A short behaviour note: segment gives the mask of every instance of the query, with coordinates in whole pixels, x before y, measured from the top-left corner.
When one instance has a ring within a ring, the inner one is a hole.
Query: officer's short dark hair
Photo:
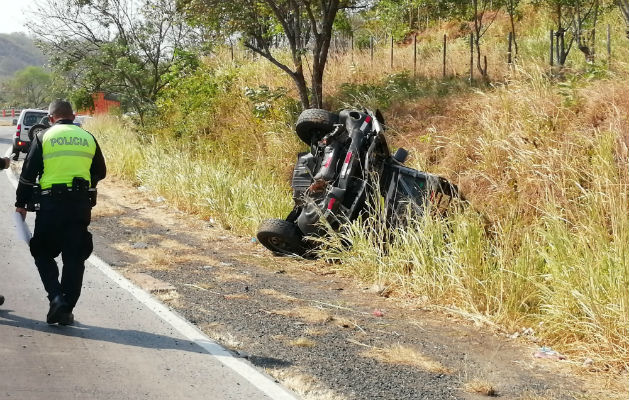
[[[71,104],[67,101],[62,99],[57,99],[50,103],[48,110],[49,115],[59,118],[73,118],[74,115]]]

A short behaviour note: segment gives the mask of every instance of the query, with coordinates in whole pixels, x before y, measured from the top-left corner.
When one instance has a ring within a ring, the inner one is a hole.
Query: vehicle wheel
[[[49,128],[44,125],[40,124],[35,124],[37,125],[32,126],[28,134],[29,140],[32,142],[35,136],[40,132]]]
[[[307,249],[302,240],[302,233],[296,225],[285,220],[277,219],[270,219],[262,222],[258,230],[257,237],[260,243],[277,255],[294,255],[303,256],[307,254]]]
[[[338,123],[339,119],[338,115],[322,109],[307,109],[302,112],[299,117],[296,126],[296,132],[300,139],[307,144],[311,145],[312,141],[321,139],[325,135],[333,130],[336,123]]]
[[[404,163],[407,158],[408,154],[408,151],[403,148],[398,148],[394,155],[393,156],[394,159],[402,164],[403,163]]]

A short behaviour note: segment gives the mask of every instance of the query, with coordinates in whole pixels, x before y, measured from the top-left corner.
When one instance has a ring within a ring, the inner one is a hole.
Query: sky
[[[27,20],[24,14],[26,10],[34,8],[36,0],[0,0],[0,33],[22,32],[27,33],[28,31],[27,24]]]

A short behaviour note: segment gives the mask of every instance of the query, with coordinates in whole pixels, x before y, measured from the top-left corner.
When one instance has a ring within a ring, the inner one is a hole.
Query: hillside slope
[[[17,71],[28,66],[43,66],[46,62],[46,58],[43,54],[34,44],[31,38],[22,33],[13,33],[9,34],[0,34],[0,79],[8,77],[12,75]]]

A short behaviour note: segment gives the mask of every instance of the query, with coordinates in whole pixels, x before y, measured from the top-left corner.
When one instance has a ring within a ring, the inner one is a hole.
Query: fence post
[[[554,64],[554,31],[552,30],[550,30],[550,66],[553,66]]]
[[[232,62],[234,62],[234,47],[232,43],[230,43],[231,59]]]
[[[373,64],[374,52],[374,41],[372,36],[370,36],[369,46],[370,54],[370,63]]]
[[[2,117],[6,117],[6,112],[3,108],[2,113]]]
[[[413,75],[414,79],[416,77],[417,63],[417,35],[418,34],[414,33],[413,44],[413,52],[414,50],[413,58]]]
[[[352,31],[351,34],[351,62],[354,63],[354,36]]]
[[[15,117],[15,110],[13,107],[11,110],[11,116],[14,117]]]
[[[443,36],[443,66],[442,73],[444,79],[446,75],[446,53],[447,37],[445,33]]]
[[[608,63],[610,66],[611,58],[611,28],[609,23],[607,26],[607,51]]]
[[[393,69],[394,57],[394,41],[393,34],[392,32],[390,43],[391,43],[390,48],[390,69]]]
[[[371,64],[373,64],[374,52],[374,43],[373,38],[374,37],[370,36],[370,56]]]
[[[472,85],[473,79],[473,33],[471,33],[470,36],[470,65],[469,80],[471,85]]]
[[[510,31],[508,35],[508,57],[507,61],[509,65],[510,64],[512,63],[512,43],[513,35],[511,31]]]

